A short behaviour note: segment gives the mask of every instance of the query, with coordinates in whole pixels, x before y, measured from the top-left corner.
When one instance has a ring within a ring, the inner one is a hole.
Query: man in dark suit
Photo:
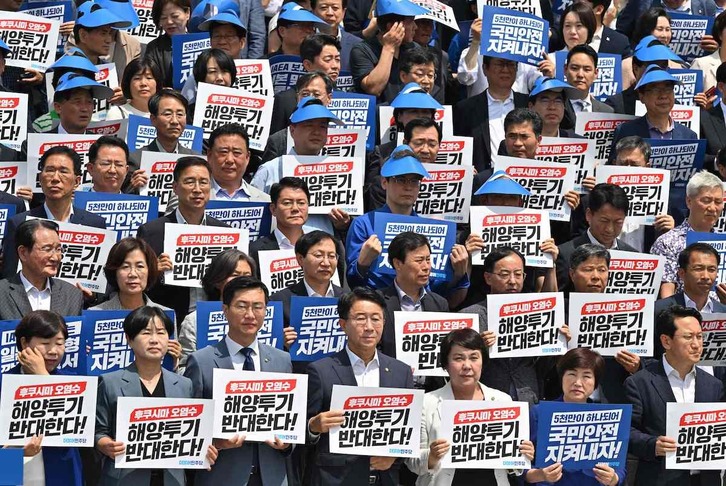
[[[604,15],[611,3],[609,0],[591,0],[596,21],[596,29],[593,35],[593,39],[590,45],[599,53],[605,53],[621,55],[623,59],[631,56],[633,52],[631,48],[629,39],[623,34],[603,25],[602,21]]]
[[[707,140],[705,163],[707,168],[712,171],[716,170],[714,162],[717,154],[720,149],[726,145],[726,121],[724,115],[724,109],[726,109],[726,105],[722,99],[719,103],[708,110],[700,109],[700,118],[701,136]],[[722,63],[716,70],[717,87],[720,90],[726,89],[726,63]]]
[[[73,316],[80,315],[83,304],[83,296],[81,291],[73,285],[55,278],[62,258],[62,252],[57,223],[35,219],[22,222],[14,232],[15,249],[23,265],[22,270],[0,281],[0,320],[20,319],[32,310],[51,310],[63,316]]]
[[[340,42],[340,70],[350,73],[350,53],[354,45],[362,41],[361,38],[346,31],[343,27],[342,21],[345,15],[348,2],[345,0],[313,0],[309,3],[314,14],[325,21],[330,26],[329,33]],[[324,31],[321,27],[320,32]]]
[[[686,3],[685,0],[635,0],[626,2],[624,7],[618,16],[616,29],[630,39],[633,46],[636,40],[633,36],[636,26],[643,13],[653,7],[661,7],[672,13]],[[684,12],[689,14],[710,17],[715,17],[717,10],[714,0],[690,0],[690,12]]]
[[[413,388],[413,378],[410,366],[377,351],[376,347],[382,335],[385,319],[385,303],[381,295],[368,288],[359,287],[341,297],[338,306],[341,327],[347,335],[347,344],[345,349],[330,357],[311,363],[308,369],[308,442],[312,450],[312,457],[306,472],[304,484],[312,486],[398,486],[400,460],[390,457],[351,456],[331,453],[328,432],[333,427],[342,425],[344,421],[344,411],[330,409],[333,385],[364,386],[399,388]]]
[[[56,146],[46,151],[41,157],[39,163],[41,188],[45,197],[45,203],[30,210],[16,215],[7,222],[6,235],[3,242],[3,277],[8,278],[16,273],[18,258],[16,253],[15,230],[28,217],[42,218],[105,229],[106,225],[104,218],[73,206],[73,193],[81,181],[81,160],[79,155],[69,147],[63,146]]]
[[[172,270],[172,261],[170,256],[164,252],[164,246],[165,224],[171,223],[223,227],[229,227],[226,223],[205,215],[205,208],[210,197],[211,179],[211,170],[206,160],[200,157],[190,156],[178,159],[173,174],[173,188],[179,202],[178,207],[171,213],[141,225],[137,232],[137,237],[146,241],[154,250],[159,257],[158,265],[160,271]],[[196,289],[169,285],[159,282],[148,291],[148,295],[153,301],[170,308],[174,309],[178,326],[182,322],[185,316],[196,308],[197,294]]]
[[[721,484],[721,471],[709,471],[669,470],[665,468],[664,455],[676,451],[676,439],[666,436],[666,417],[667,403],[695,403],[724,401],[724,388],[722,382],[696,366],[703,351],[701,315],[697,310],[674,306],[658,316],[656,323],[656,333],[665,352],[662,358],[652,362],[625,381],[625,390],[627,401],[632,404],[632,422],[628,451],[639,458],[635,484],[646,486],[666,485],[670,486],[693,485],[708,486]]]
[[[597,68],[598,56],[596,51],[588,45],[578,45],[569,50],[564,70],[567,82],[579,90],[579,97],[570,99],[565,104],[565,113],[560,127],[564,129],[574,129],[577,112],[591,112],[612,113],[613,109],[593,96],[589,91],[597,76]]]
[[[18,161],[23,160],[20,152],[13,149],[5,145],[0,143],[0,161]]]
[[[10,205],[15,207],[15,214],[19,214],[26,211],[25,201],[18,197],[8,193],[4,192],[0,192],[0,204]]]

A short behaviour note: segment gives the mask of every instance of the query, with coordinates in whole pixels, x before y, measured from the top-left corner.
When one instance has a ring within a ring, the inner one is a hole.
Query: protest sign
[[[205,207],[205,214],[226,223],[233,228],[246,228],[249,232],[249,240],[254,241],[271,233],[272,216],[270,210],[270,202],[250,201],[210,200]]]
[[[156,197],[140,196],[129,194],[118,194],[82,191],[77,191],[74,196],[74,205],[88,211],[103,217],[106,222],[106,229],[117,232],[117,240],[127,237],[135,237],[139,226],[158,217],[158,201]]]
[[[355,387],[334,384],[332,391],[330,410],[343,410],[346,419],[342,426],[333,428],[329,431],[330,452],[334,454],[342,454],[387,457],[418,457],[420,446],[420,430],[421,414],[424,390],[368,387]]]
[[[713,228],[713,232],[718,233],[726,233],[726,205],[724,208],[718,220]],[[722,184],[725,194],[726,192],[726,181]],[[2,184],[2,178],[0,175],[0,184]],[[2,163],[0,163],[0,167],[2,167]],[[0,174],[3,172],[0,170]]]
[[[206,457],[208,449],[212,442],[214,406],[213,400],[194,398],[153,398],[120,396],[117,401],[116,424],[116,441],[122,442],[125,446],[124,452],[115,458],[115,467],[121,469],[207,469],[210,465]]]
[[[548,210],[550,220],[557,221],[570,221],[571,208],[565,199],[565,194],[574,190],[577,168],[574,166],[551,162],[503,156],[494,156],[494,171],[502,170],[521,185],[530,191],[531,195],[524,198],[524,207],[529,209]]]
[[[156,139],[156,128],[151,124],[150,119],[136,115],[130,114],[128,120],[128,127],[127,142],[130,151],[140,150],[148,145]],[[203,130],[197,126],[187,125],[179,138],[178,143],[188,149],[201,153],[203,146]],[[171,156],[177,154],[164,154]]]
[[[440,365],[438,360],[441,340],[454,330],[469,328],[479,331],[479,316],[475,314],[435,312],[414,312],[394,311],[396,358],[411,366],[414,374],[418,376],[431,376],[448,377],[447,373]]]
[[[27,163],[22,161],[20,162],[0,162],[0,191],[4,192],[8,194],[15,195],[19,186],[27,184]]]
[[[24,13],[4,11],[0,20],[0,37],[10,48],[12,55],[5,59],[6,65],[21,68],[33,69],[44,73],[55,61],[61,22],[57,20],[38,17]]]
[[[275,55],[269,58],[269,62],[274,92],[276,94],[295,87],[298,78],[306,72],[304,68],[300,57],[293,55]]]
[[[670,470],[720,470],[726,468],[726,449],[724,445],[726,441],[726,408],[723,403],[666,403],[666,436],[676,440],[676,450],[665,454],[665,469]]]
[[[612,113],[598,113],[582,112],[577,114],[575,125],[575,132],[578,134],[595,141],[595,156],[596,162],[600,165],[604,165],[609,157],[615,130],[622,123],[636,119],[637,117],[633,115],[618,114]]]
[[[98,71],[95,75],[95,80],[99,83],[112,89],[113,90],[119,86],[119,77],[114,63],[106,63],[106,64],[97,65]],[[107,112],[111,105],[109,99],[104,99],[94,98],[94,119],[96,120],[105,121],[107,117]]]
[[[337,208],[345,211],[351,215],[363,215],[363,188],[365,165],[364,159],[360,157],[333,157],[282,155],[282,177],[298,177],[306,181],[310,196],[308,213],[327,215],[333,209]]]
[[[254,94],[243,93],[239,89],[204,83],[199,83],[197,92],[196,105],[193,125],[204,129],[204,136],[208,137],[215,128],[232,122],[240,124],[246,131],[249,136],[249,149],[264,150],[270,131],[270,127],[273,105],[273,98]]]
[[[576,172],[574,190],[580,193],[586,192],[581,183],[585,178],[594,176],[596,163],[595,159],[596,151],[596,143],[592,140],[574,138],[554,137],[543,137],[538,146],[535,159],[544,161],[555,162],[572,165],[576,168]]]
[[[346,335],[340,326],[337,307],[338,299],[325,297],[305,297],[292,295],[290,306],[290,324],[297,333],[297,340],[290,346],[289,351],[292,361],[314,361],[334,354],[343,349],[347,341]]]
[[[650,164],[652,168],[665,170],[670,173],[671,192],[675,191],[682,195],[686,185],[692,176],[703,167],[706,145],[706,140],[671,140],[645,139],[651,146]],[[683,201],[673,201],[681,205]]]
[[[657,298],[659,292],[666,259],[664,256],[639,253],[610,249],[610,262],[608,274],[608,280],[605,292],[611,294],[633,294],[650,295]]]
[[[335,83],[335,89],[344,92],[352,92],[355,90],[354,81],[352,75],[349,71],[341,70]]]
[[[686,235],[686,246],[690,245],[697,242],[709,244],[719,253],[720,257],[718,268],[718,274],[716,279],[716,283],[726,283],[726,234],[710,233],[702,232],[688,231]]]
[[[127,31],[129,35],[133,36],[142,44],[147,44],[164,33],[155,24],[152,18],[152,9],[154,2],[153,0],[130,0],[139,18],[139,25]]]
[[[283,442],[291,444],[305,444],[307,425],[307,404],[308,376],[304,374],[281,373],[219,369],[213,369],[213,396],[215,405],[214,422],[214,438],[232,439],[237,434],[245,436],[245,441],[257,442],[274,441],[277,437]]]
[[[560,330],[565,324],[565,307],[563,293],[539,293],[535,294],[487,294],[488,323],[486,328],[496,334],[496,344],[490,348],[490,357],[495,358],[552,356],[565,354],[567,350],[567,342]]]
[[[537,17],[542,17],[542,12],[540,0],[477,0],[477,12],[481,12],[484,5],[488,6],[497,7],[505,9],[510,9],[530,14]]]
[[[87,127],[85,132],[88,134],[101,135],[114,136],[123,140],[126,140],[128,132],[128,119],[123,119],[121,120],[92,121]]]
[[[24,446],[35,436],[43,436],[43,446],[54,447],[94,447],[96,401],[98,382],[98,377],[19,374],[3,374],[0,398],[0,444],[7,446]]]
[[[622,91],[622,56],[617,54],[598,53],[597,66],[597,76],[590,88],[589,93],[598,100],[603,102],[609,97]],[[565,68],[567,57],[567,52],[563,50],[554,52],[555,62],[555,77],[560,80],[567,81],[565,74]],[[578,112],[577,117],[581,116]]]
[[[644,225],[654,225],[656,217],[667,213],[670,190],[670,171],[661,169],[638,167],[605,165],[597,169],[596,182],[612,184],[619,186],[626,192],[629,202],[627,217],[628,221]]]
[[[372,151],[376,144],[376,98],[371,95],[352,93],[334,90],[328,108],[334,115],[344,123],[347,128],[358,128],[366,130],[366,149]]]
[[[712,366],[722,366],[726,365],[726,313],[702,313],[703,322],[701,326],[703,335],[703,349],[699,365]]]
[[[28,94],[5,92],[0,91],[0,143],[1,143],[17,151],[21,150],[22,141],[27,140],[28,126]]]
[[[264,96],[274,96],[274,92],[269,61],[266,59],[235,59],[236,73],[236,83],[233,85],[238,89],[248,93],[258,94]]]
[[[580,347],[594,349],[603,356],[614,356],[623,349],[639,356],[653,356],[654,332],[654,305],[655,297],[650,295],[641,295],[630,297],[619,294],[589,293],[578,293],[572,292],[569,296],[569,326],[571,338],[568,344],[569,350]]]
[[[208,346],[217,344],[228,333],[228,322],[222,310],[222,301],[198,301],[197,306],[196,349],[202,349]],[[257,341],[278,349],[283,349],[284,342],[283,333],[283,311],[282,302],[276,301],[268,301],[264,322],[262,326],[257,333]]]
[[[437,0],[412,0],[418,5],[430,11],[429,13],[416,16],[416,20],[421,19],[431,20],[459,32],[459,29],[455,15],[452,7]]]
[[[16,206],[11,204],[0,204],[0,242],[5,238],[7,223],[15,214],[16,210]]]
[[[549,22],[537,16],[509,9],[486,6],[483,9],[480,51],[481,55],[503,58],[536,66],[544,59],[547,52],[549,40]]]
[[[23,448],[0,448],[0,485],[13,486],[23,484],[23,480],[24,452]]]
[[[703,70],[679,69],[669,69],[670,74],[679,79],[683,83],[674,85],[675,97],[675,104],[690,106],[694,105],[694,95],[704,92],[703,85]]]
[[[165,284],[186,287],[202,288],[201,279],[212,259],[227,249],[235,248],[247,254],[249,245],[249,231],[245,228],[233,228],[167,223],[165,227],[163,251],[171,257],[174,269],[164,272]]]
[[[471,166],[453,166],[434,163],[422,164],[431,177],[421,179],[419,194],[414,205],[414,212],[422,216],[465,224],[469,219],[469,210],[475,169]]]
[[[264,250],[258,252],[260,278],[268,288],[271,294],[295,284],[303,279],[303,271],[296,259],[294,249],[286,249],[284,250]]]
[[[69,316],[64,318],[68,332],[68,337],[65,342],[65,351],[63,360],[58,366],[58,370],[63,372],[66,375],[72,375],[79,374],[78,366],[79,362],[79,343],[82,324],[82,318],[77,316]],[[7,320],[5,321],[0,321],[0,375],[6,373],[11,369],[18,364],[17,355],[18,351],[16,346],[15,329],[21,320]]]
[[[439,145],[439,150],[436,159],[436,164],[442,164],[462,166],[472,165],[473,151],[473,137],[467,137],[450,136],[443,139]]]
[[[400,144],[400,138],[403,132],[399,133],[395,118],[393,117],[394,108],[388,105],[378,106],[380,123],[379,136],[382,144],[390,142],[396,142]],[[443,137],[448,138],[453,136],[453,111],[451,105],[446,105],[441,109],[436,110],[434,116],[434,120],[441,129]]]
[[[685,126],[700,136],[700,106],[694,106],[675,104],[670,113],[670,115],[673,121]],[[639,101],[636,101],[635,110],[635,116],[644,116],[646,113],[645,105]]]
[[[73,6],[70,0],[40,1],[30,0],[23,2],[20,8],[20,12],[40,18],[59,21],[61,23],[75,21],[74,13],[75,14]],[[65,44],[69,36],[59,33],[55,54],[59,56],[63,54]]]
[[[470,469],[522,469],[529,468],[531,464],[519,451],[521,442],[530,439],[529,406],[528,402],[489,402],[478,400],[445,400],[441,407],[441,430],[439,437],[448,439],[451,444],[449,451],[441,460],[441,468]]]
[[[360,157],[365,158],[366,154],[366,132],[359,128],[349,128],[329,128],[326,142],[320,154],[321,156],[340,157]],[[288,153],[294,146],[294,141],[288,129],[287,134],[287,147]]]
[[[625,467],[626,462],[631,423],[632,405],[601,404],[587,403],[567,403],[559,401],[541,401],[537,406],[538,419],[535,467],[542,468],[557,462],[562,463],[564,469],[569,471],[590,470],[597,464],[603,463],[613,467]]]
[[[6,373],[18,364],[17,355],[18,352],[16,343],[15,330],[20,320],[2,320],[0,323],[0,375],[4,375]]]
[[[472,206],[470,215],[471,233],[481,237],[484,245],[481,251],[474,251],[471,256],[473,265],[482,265],[486,256],[494,249],[504,245],[510,246],[524,255],[526,266],[552,268],[554,263],[551,255],[541,251],[540,244],[545,240],[550,238],[550,226],[548,212],[544,211],[514,207],[482,206]]]
[[[382,243],[382,253],[378,258],[375,265],[378,271],[383,274],[395,275],[395,271],[388,260],[388,247],[393,239],[402,232],[411,231],[426,236],[430,244],[431,256],[431,263],[430,278],[436,280],[444,280],[453,278],[453,269],[449,262],[450,254],[456,239],[456,224],[452,222],[442,221],[414,216],[405,216],[382,212],[377,212],[374,217],[374,232]]]
[[[181,90],[188,77],[193,77],[192,72],[194,64],[197,58],[202,52],[211,48],[210,32],[199,32],[197,33],[178,34],[171,36],[172,46],[172,64],[173,86],[175,90]]]
[[[185,156],[184,154],[171,154],[148,151],[141,151],[140,169],[144,170],[148,177],[148,181],[146,185],[141,187],[139,192],[143,196],[152,197],[158,201],[158,211],[165,214],[170,199],[174,196],[173,185],[173,171],[178,159]]]
[[[66,146],[72,149],[80,156],[82,172],[81,188],[87,188],[92,186],[90,175],[86,169],[86,164],[88,161],[88,151],[90,147],[101,135],[40,134],[28,133],[28,145],[27,181],[26,185],[30,186],[35,193],[41,193],[40,181],[39,177],[40,173],[39,160],[44,153],[51,148],[57,146]]]
[[[709,54],[700,47],[701,40],[706,35],[710,35],[713,29],[714,17],[694,15],[669,10],[671,31],[671,40],[668,46],[675,54],[682,58],[689,64],[696,58],[705,56]]]

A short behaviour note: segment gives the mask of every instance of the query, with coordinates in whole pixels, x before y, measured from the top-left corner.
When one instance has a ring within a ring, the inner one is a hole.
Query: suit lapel
[[[379,382],[381,387],[395,387],[398,385],[394,382],[394,378],[389,365],[389,359],[384,355],[378,352],[379,362],[379,366],[380,380]]]
[[[685,307],[685,297],[683,292],[679,292],[674,295],[674,298],[677,304],[683,307]]]
[[[658,360],[656,371],[658,372],[652,374],[651,380],[654,387],[664,403],[675,402],[676,400],[663,366],[662,362]]]
[[[333,370],[337,375],[342,384],[352,386],[357,386],[357,382],[355,378],[349,358],[345,349],[343,350],[333,357]]]
[[[32,311],[29,300],[18,274],[16,274],[10,283],[10,297],[16,306],[21,315],[24,315]],[[52,293],[51,300],[53,297]]]
[[[263,344],[258,341],[258,347],[260,354],[260,365],[261,371],[279,371],[279,368],[276,367],[274,363],[273,358],[271,351],[269,347]]]
[[[129,397],[139,397],[143,396],[141,387],[141,383],[137,372],[135,364],[133,364],[123,371],[121,378],[122,384],[120,388],[122,396]]]
[[[164,384],[164,389],[166,397],[171,398],[188,398],[186,397],[180,396],[178,382],[179,384],[179,376],[174,373],[169,372],[162,368],[162,377]]]
[[[719,397],[714,396],[713,390],[709,388],[707,383],[705,377],[706,372],[697,368],[696,367],[695,390],[695,402],[710,402],[715,401],[719,399]]]
[[[215,354],[213,359],[217,368],[224,369],[234,369],[234,368],[224,337],[215,347]]]

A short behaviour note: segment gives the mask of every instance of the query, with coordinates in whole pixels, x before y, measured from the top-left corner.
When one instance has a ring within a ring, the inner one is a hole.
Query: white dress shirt
[[[587,232],[588,239],[589,239],[591,243],[595,245],[604,246],[604,245],[597,240],[592,234],[590,229],[588,229]],[[618,249],[617,242],[617,238],[613,240],[613,244],[612,245],[608,250],[614,250]]]
[[[500,100],[493,98],[488,90],[486,91],[488,107],[488,119],[490,138],[490,150],[492,155],[498,153],[500,143],[504,140],[505,136],[504,125],[504,119],[508,113],[514,110],[513,91],[511,91],[506,99]]]
[[[380,387],[380,369],[377,351],[376,350],[372,360],[366,365],[363,359],[354,354],[346,344],[345,348],[352,366],[356,381],[358,386],[373,387]]]
[[[71,204],[69,213],[68,218],[64,220],[60,220],[56,219],[56,218],[50,210],[46,203],[44,203],[43,206],[46,213],[47,218],[46,219],[53,221],[66,222],[70,222],[71,217],[74,215],[74,208],[72,204]]]
[[[569,100],[572,107],[575,113],[586,112],[593,112],[592,105],[592,101],[589,96],[587,98],[580,100]]]
[[[423,311],[421,301],[426,292],[425,288],[421,288],[419,295],[415,301],[402,290],[397,283],[397,282],[394,278],[394,286],[398,294],[401,307],[401,311],[414,312]]]
[[[273,232],[278,244],[280,250],[287,249],[294,249],[294,245],[290,241],[279,229],[275,228]]]
[[[589,44],[593,49],[595,52],[599,52],[599,50],[602,38],[604,28],[605,27],[601,25],[595,32],[592,39],[591,43]]]
[[[310,297],[334,297],[333,286],[330,281],[328,287],[324,295],[322,295],[316,292],[312,288],[303,277],[303,282],[306,289],[307,295]]]
[[[245,360],[245,356],[239,351],[245,347],[225,335],[225,342],[228,348],[231,359],[235,370],[243,370]],[[252,357],[256,371],[260,371],[260,360],[258,340],[256,338],[249,347],[252,351]]]
[[[668,362],[666,355],[665,353],[662,358],[664,369],[677,403],[695,403],[695,390],[696,368],[695,366],[686,374],[685,379],[681,379],[679,372],[672,367]]]
[[[244,180],[243,180],[238,188],[231,194],[230,194],[218,184],[216,180],[212,178],[210,195],[212,200],[239,201],[270,202],[270,198],[269,195],[252,186]]]
[[[51,288],[50,279],[46,279],[46,281],[44,289],[37,289],[29,280],[28,281],[21,270],[20,274],[20,278],[29,301],[31,307],[34,311],[41,310],[50,310],[51,304]]]

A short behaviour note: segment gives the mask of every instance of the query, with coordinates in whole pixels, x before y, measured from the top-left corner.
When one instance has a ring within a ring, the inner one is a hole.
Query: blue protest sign
[[[549,39],[549,22],[533,15],[514,10],[496,7],[486,6],[483,9],[480,54],[493,57],[503,58],[536,66],[543,60],[547,50]]]
[[[156,129],[151,123],[149,118],[131,114],[129,117],[127,139],[127,144],[131,151],[138,150],[152,142],[156,137]],[[187,125],[179,139],[179,143],[186,148],[201,153],[203,146],[203,129],[192,125]]]
[[[82,318],[77,316],[72,317],[64,317],[68,331],[68,337],[65,344],[65,353],[62,361],[58,366],[58,370],[62,370],[66,374],[79,374],[78,369],[81,330],[82,328]],[[4,373],[18,364],[17,357],[17,350],[15,336],[15,329],[21,320],[6,320],[0,322],[0,374]]]
[[[450,280],[453,276],[453,269],[449,263],[449,257],[456,240],[456,223],[413,216],[405,216],[382,212],[376,212],[374,216],[374,232],[382,243],[383,249],[376,263],[377,269],[381,274],[395,275],[395,271],[388,261],[388,247],[395,236],[403,232],[412,231],[427,237],[431,248],[431,268],[430,279],[435,280]]]
[[[681,69],[669,69],[669,71],[672,75],[680,80],[682,84],[674,86],[675,98],[675,104],[686,105],[690,106],[694,105],[694,96],[699,93],[703,92],[703,70]]]
[[[179,34],[171,36],[172,42],[172,65],[173,87],[177,90],[181,90],[187,78],[192,76],[192,72],[193,66],[198,56],[204,51],[211,48],[211,43],[208,32],[198,32],[200,33]]]
[[[338,298],[330,298],[292,296],[290,307],[290,324],[295,330],[297,334],[297,339],[291,346],[289,350],[292,361],[299,361],[310,362],[318,360],[336,353],[345,347],[346,335],[340,327],[337,309]]]
[[[303,67],[301,57],[292,55],[275,55],[269,59],[271,75],[273,83],[273,87],[275,94],[295,87],[298,77],[306,72]]]
[[[698,242],[709,244],[718,252],[720,256],[716,281],[714,285],[721,283],[726,283],[726,234],[718,233],[688,231],[686,237],[686,246]]]
[[[247,228],[249,231],[249,240],[254,241],[271,233],[271,227],[272,217],[270,209],[270,202],[246,201],[210,200],[207,204],[205,210],[206,215],[210,216],[226,223],[233,228]]]
[[[15,336],[15,330],[20,320],[4,320],[0,322],[0,374],[5,373],[17,365],[17,350]]]
[[[83,314],[83,323],[81,332],[80,345],[84,350],[89,349],[88,353],[84,352],[80,354],[79,365],[79,373],[90,376],[96,376],[125,368],[134,361],[134,354],[126,340],[123,328],[123,321],[131,311],[125,310],[106,311],[102,310],[85,310]],[[168,370],[173,370],[173,361],[168,353],[161,364]],[[170,310],[165,312],[174,323],[175,321],[174,311]]]
[[[334,90],[332,97],[328,107],[344,124],[348,128],[365,128],[367,131],[366,150],[371,152],[374,148],[376,143],[376,99],[374,96],[355,93],[350,93]]]
[[[228,322],[222,310],[222,301],[197,301],[197,350],[201,349],[219,342],[228,333]],[[264,323],[257,335],[258,341],[281,350],[284,348],[283,325],[283,313],[282,302],[270,301],[268,303]]]
[[[23,448],[0,448],[0,486],[18,486],[24,484],[23,477],[24,453]]]
[[[561,463],[566,471],[591,470],[597,463],[605,463],[612,467],[625,467],[631,423],[632,405],[599,404],[589,403],[584,404],[555,401],[549,402],[541,401],[534,410],[537,417],[535,467],[542,468],[557,462]]]
[[[685,190],[686,184],[690,180],[691,176],[702,169],[704,161],[706,146],[706,140],[673,140],[645,139],[651,146],[651,154],[650,163],[652,168],[661,169],[668,169],[671,173],[671,188],[678,190]]]
[[[354,83],[352,75],[349,71],[341,71],[336,81],[336,89],[342,91],[346,92],[350,92],[354,91]]]
[[[125,194],[115,194],[84,191],[76,191],[74,195],[74,206],[78,207],[103,217],[106,222],[106,229],[116,231],[119,240],[126,237],[135,237],[139,226],[158,217],[158,198],[154,197]]]
[[[7,221],[15,215],[16,209],[16,205],[4,204],[0,204],[0,242],[5,236],[5,232],[7,225]]]
[[[713,27],[714,17],[692,15],[684,13],[669,11],[672,37],[669,46],[672,51],[683,59],[689,64],[696,58],[708,55],[700,46],[700,43],[704,35],[710,35]]]
[[[621,91],[622,85],[622,57],[619,55],[598,53],[598,74],[596,79],[590,89],[590,93],[600,101],[604,101],[609,97]],[[554,53],[555,59],[555,77],[565,82],[565,67],[567,56],[567,52],[563,51],[558,51]]]
[[[73,7],[70,0],[47,1],[39,2],[26,0],[20,7],[20,12],[50,20],[57,20],[62,23],[75,20]],[[59,34],[58,40],[57,53],[62,55],[66,41],[68,40],[68,35]]]

